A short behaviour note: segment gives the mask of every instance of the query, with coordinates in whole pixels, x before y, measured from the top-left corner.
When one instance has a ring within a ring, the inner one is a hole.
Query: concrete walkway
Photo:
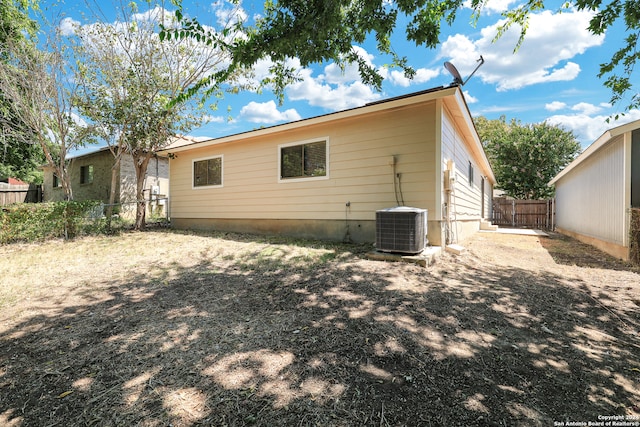
[[[526,235],[537,236],[548,237],[549,235],[545,232],[540,230],[532,229],[528,229],[506,228],[498,228],[496,231],[480,230],[481,233],[494,233],[509,234]]]

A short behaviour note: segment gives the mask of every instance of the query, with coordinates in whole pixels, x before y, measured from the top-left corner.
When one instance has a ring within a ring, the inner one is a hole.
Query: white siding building
[[[630,208],[640,206],[640,119],[633,122],[610,129],[601,136],[574,161],[549,182],[556,187],[556,225],[558,231],[593,245],[610,254],[622,259],[629,259],[629,240]]]

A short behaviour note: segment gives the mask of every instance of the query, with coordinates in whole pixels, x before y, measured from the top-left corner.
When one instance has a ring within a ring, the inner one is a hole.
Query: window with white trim
[[[325,138],[325,140],[316,140],[308,142],[282,145],[279,147],[280,163],[280,179],[284,180],[291,179],[322,177],[327,177],[327,164],[328,142]]]
[[[193,188],[204,187],[218,187],[222,186],[222,156],[218,156],[213,158],[194,160],[193,163]]]

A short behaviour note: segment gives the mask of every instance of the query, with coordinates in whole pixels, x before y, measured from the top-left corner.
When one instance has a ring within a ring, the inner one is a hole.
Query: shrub
[[[0,212],[0,244],[22,241],[28,242],[45,240],[51,238],[61,238],[70,239],[83,234],[93,234],[102,229],[102,218],[90,219],[88,214],[101,205],[101,201],[66,201],[35,204],[22,203],[5,206]]]

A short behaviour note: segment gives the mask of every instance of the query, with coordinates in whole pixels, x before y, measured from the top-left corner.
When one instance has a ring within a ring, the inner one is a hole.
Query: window
[[[201,187],[222,186],[222,156],[212,158],[199,160],[195,160],[193,163],[193,187]]]
[[[469,175],[469,185],[472,186],[473,186],[474,180],[474,170],[473,166],[471,162],[469,162],[468,177]]]
[[[61,182],[57,174],[55,172],[53,175],[53,188],[57,188],[62,186]]]
[[[88,184],[93,182],[93,165],[90,165],[86,166],[82,166],[80,169],[80,183],[83,184]]]
[[[280,146],[280,179],[304,178],[323,177],[327,177],[327,153],[328,143],[326,139],[320,141],[316,141]]]

